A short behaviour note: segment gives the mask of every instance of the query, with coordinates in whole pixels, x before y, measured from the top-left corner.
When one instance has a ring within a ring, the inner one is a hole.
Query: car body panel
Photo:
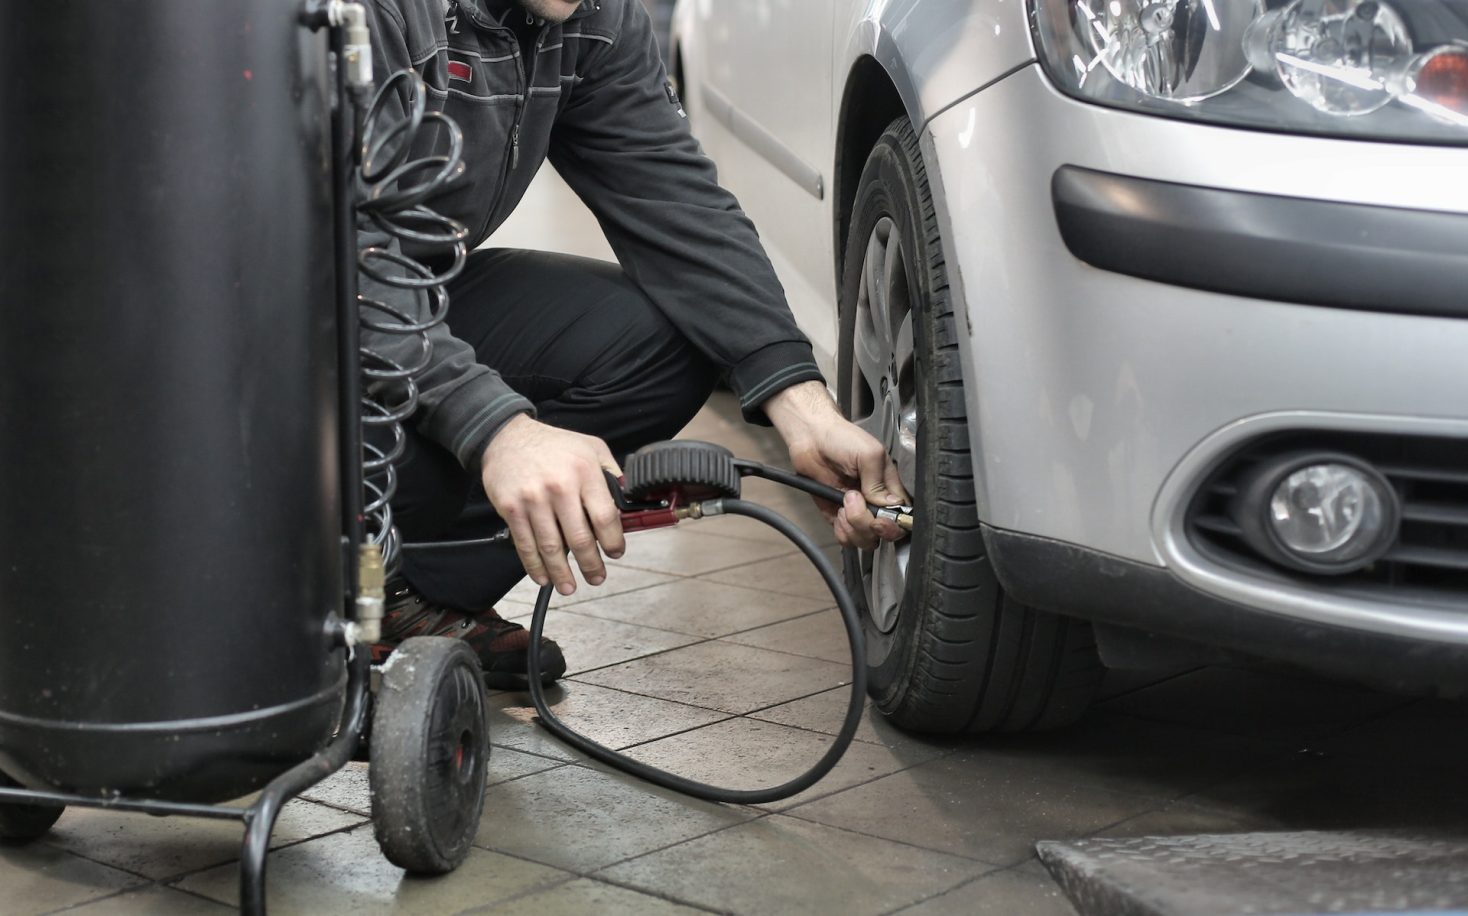
[[[1033,57],[1022,0],[975,3],[970,0],[751,0],[737,3],[680,0],[674,11],[672,47],[685,69],[683,91],[700,139],[760,231],[792,307],[814,345],[818,363],[830,379],[835,377],[837,291],[834,273],[833,213],[834,139],[848,79],[856,61],[866,56],[880,61],[916,124]],[[937,30],[947,39],[941,46],[924,40]],[[811,194],[811,173],[822,192]]]
[[[1465,167],[1464,151],[1268,134],[1136,115],[1073,101],[1052,89],[1036,67],[1029,67],[931,120],[924,134],[944,188],[939,197],[950,276],[969,337],[966,388],[979,475],[980,515],[995,526],[1077,543],[1121,557],[1161,564],[1149,521],[1162,481],[1192,448],[1215,431],[1249,416],[1285,409],[1451,418],[1464,417],[1461,354],[1468,352],[1468,321],[1285,304],[1188,289],[1098,270],[1072,257],[1059,234],[1050,198],[1053,172],[1065,164],[1196,185],[1351,202],[1468,213],[1468,187],[1452,178]],[[1022,117],[1031,143],[991,142]]]
[[[1055,89],[1034,60],[1024,4],[1015,0],[836,0],[819,4],[830,18],[830,114],[802,126],[827,132],[823,151],[810,128],[794,132],[801,159],[822,174],[824,195],[819,201],[722,125],[702,119],[695,125],[766,239],[799,321],[811,336],[823,367],[833,379],[836,323],[833,175],[848,80],[858,61],[868,57],[881,65],[918,130],[937,209],[960,337],[979,515],[990,528],[1078,548],[1164,571],[1189,588],[1241,607],[1298,621],[1438,643],[1468,642],[1468,628],[1437,608],[1400,608],[1312,593],[1309,588],[1215,568],[1188,548],[1180,527],[1191,490],[1245,434],[1295,422],[1295,429],[1351,429],[1468,437],[1468,403],[1462,398],[1468,320],[1294,304],[1171,285],[1098,269],[1073,257],[1059,234],[1051,182],[1063,165],[1190,186],[1323,201],[1468,215],[1467,149],[1262,132],[1145,115],[1076,101]],[[703,0],[680,0],[680,41],[704,42]],[[729,79],[741,65],[731,44],[721,65]],[[786,64],[761,52],[760,66],[773,71]],[[753,23],[755,4],[728,4]],[[784,47],[812,50],[783,36]],[[1166,631],[1187,634],[1171,619]]]
[[[836,24],[839,36],[845,36],[844,53],[832,57],[833,83],[842,87],[856,60],[869,56],[881,64],[897,89],[914,124],[921,125],[947,107],[1034,58],[1024,0],[847,0]]]

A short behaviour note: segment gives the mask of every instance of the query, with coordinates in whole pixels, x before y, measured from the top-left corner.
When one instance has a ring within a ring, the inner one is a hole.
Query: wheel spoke
[[[903,317],[896,333],[893,348],[893,361],[897,370],[898,379],[904,377],[912,367],[915,352],[914,345],[913,313],[909,310]]]
[[[885,339],[890,342],[894,342],[897,323],[908,310],[906,270],[899,234],[892,230],[888,235],[885,249],[881,287],[883,291],[883,321],[882,326]]]
[[[909,425],[905,418],[900,421],[896,447],[892,456],[897,467],[900,479],[910,498],[914,498],[916,491],[916,481],[918,477],[918,466],[916,450],[916,423]]]
[[[862,325],[867,323],[859,320],[857,330],[853,338],[853,357],[860,376],[871,392],[873,401],[880,401],[882,394],[881,385],[887,366],[889,355],[875,335],[868,332]]]
[[[890,351],[893,327],[889,307],[889,288],[888,283],[890,267],[889,256],[893,251],[891,241],[893,237],[891,219],[884,218],[877,225],[868,244],[863,271],[864,284],[868,291],[867,303],[873,327],[879,340]]]

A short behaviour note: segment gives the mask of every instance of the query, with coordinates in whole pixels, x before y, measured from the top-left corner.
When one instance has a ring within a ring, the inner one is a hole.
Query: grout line
[[[581,880],[582,876],[570,871],[567,877],[541,885],[533,886],[522,891],[479,905],[457,911],[454,916],[468,916],[489,913],[502,906],[542,893],[555,890],[577,880]],[[482,850],[494,852],[505,855],[491,850]]]
[[[882,916],[890,916],[910,910],[927,902],[954,892],[975,883],[998,875],[1016,870],[1038,859],[1032,852],[1029,857],[1020,862],[1011,865],[999,867],[961,881],[945,890],[923,897],[917,900],[886,912]],[[1057,882],[1056,889],[1061,890]]]
[[[717,914],[728,914],[734,911],[716,909],[674,896],[666,892],[637,886],[600,875],[585,875],[585,879],[596,881],[611,886],[649,896],[674,904],[694,909],[701,912]]]
[[[735,806],[721,805],[727,808],[734,807],[748,812],[753,816],[737,822],[720,826],[706,832],[623,858],[586,873],[585,877],[595,877],[599,880],[608,880],[603,874],[609,869],[639,859],[647,857],[739,827],[755,823],[770,817],[772,813],[748,806]],[[628,885],[628,889],[634,889]]]
[[[51,910],[43,911],[39,916],[49,916],[73,911],[85,906],[89,906],[118,898],[122,896],[140,891],[144,891],[160,885],[155,881],[150,881],[146,883],[128,886],[99,896]]]
[[[568,605],[550,607],[549,611],[562,611],[573,612],[573,608],[581,604],[634,594],[678,581],[680,577],[666,582],[655,582],[615,592],[584,599]],[[524,602],[501,598],[507,603],[534,609],[535,601]],[[641,572],[650,572],[647,570],[637,570]],[[588,588],[596,588],[591,586],[584,586]]]
[[[756,562],[765,562],[783,558],[801,552],[792,543],[787,550],[753,561],[748,561],[715,568],[703,569],[697,572],[673,572],[661,569],[636,565],[628,562],[624,559],[616,561],[619,565],[647,572],[653,572],[677,577],[683,579],[696,579],[740,568]],[[749,541],[741,541],[741,543],[758,543]]]
[[[907,841],[813,820],[809,818],[790,813],[793,809],[771,812],[771,816],[783,816],[823,828],[905,847],[918,851],[938,854],[990,867],[993,870],[1002,870],[1011,866],[1007,864],[992,862],[973,855],[925,846]],[[806,801],[795,807],[803,806]]]

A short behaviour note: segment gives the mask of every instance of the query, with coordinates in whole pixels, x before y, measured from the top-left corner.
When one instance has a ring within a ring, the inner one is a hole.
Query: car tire
[[[938,220],[916,132],[903,117],[881,134],[865,165],[855,199],[843,266],[838,357],[838,395],[845,414],[884,442],[913,498],[917,523],[910,540],[869,552],[844,550],[845,577],[864,616],[870,694],[880,711],[904,729],[932,733],[1014,732],[1059,727],[1077,720],[1089,706],[1103,672],[1089,623],[1028,608],[1005,594],[988,560],[978,518],[957,329],[950,299]]]

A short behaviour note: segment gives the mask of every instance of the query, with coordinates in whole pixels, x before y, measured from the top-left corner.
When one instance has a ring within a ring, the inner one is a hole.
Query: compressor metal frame
[[[342,714],[336,734],[320,751],[271,780],[249,806],[199,804],[149,799],[92,796],[0,785],[0,802],[42,806],[64,806],[242,822],[245,826],[240,859],[240,911],[251,916],[265,916],[265,877],[270,838],[284,804],[341,769],[354,755],[366,723],[370,685],[371,652],[353,648],[349,630],[358,617],[358,547],[366,541],[363,507],[362,435],[360,419],[361,367],[358,338],[359,314],[353,194],[355,109],[349,94],[346,29],[340,23],[340,3],[312,0],[301,15],[301,25],[316,30],[327,28],[330,53],[335,57],[335,102],[331,116],[338,348],[338,382],[344,600],[344,618],[331,618],[327,624],[342,650],[349,652]]]

